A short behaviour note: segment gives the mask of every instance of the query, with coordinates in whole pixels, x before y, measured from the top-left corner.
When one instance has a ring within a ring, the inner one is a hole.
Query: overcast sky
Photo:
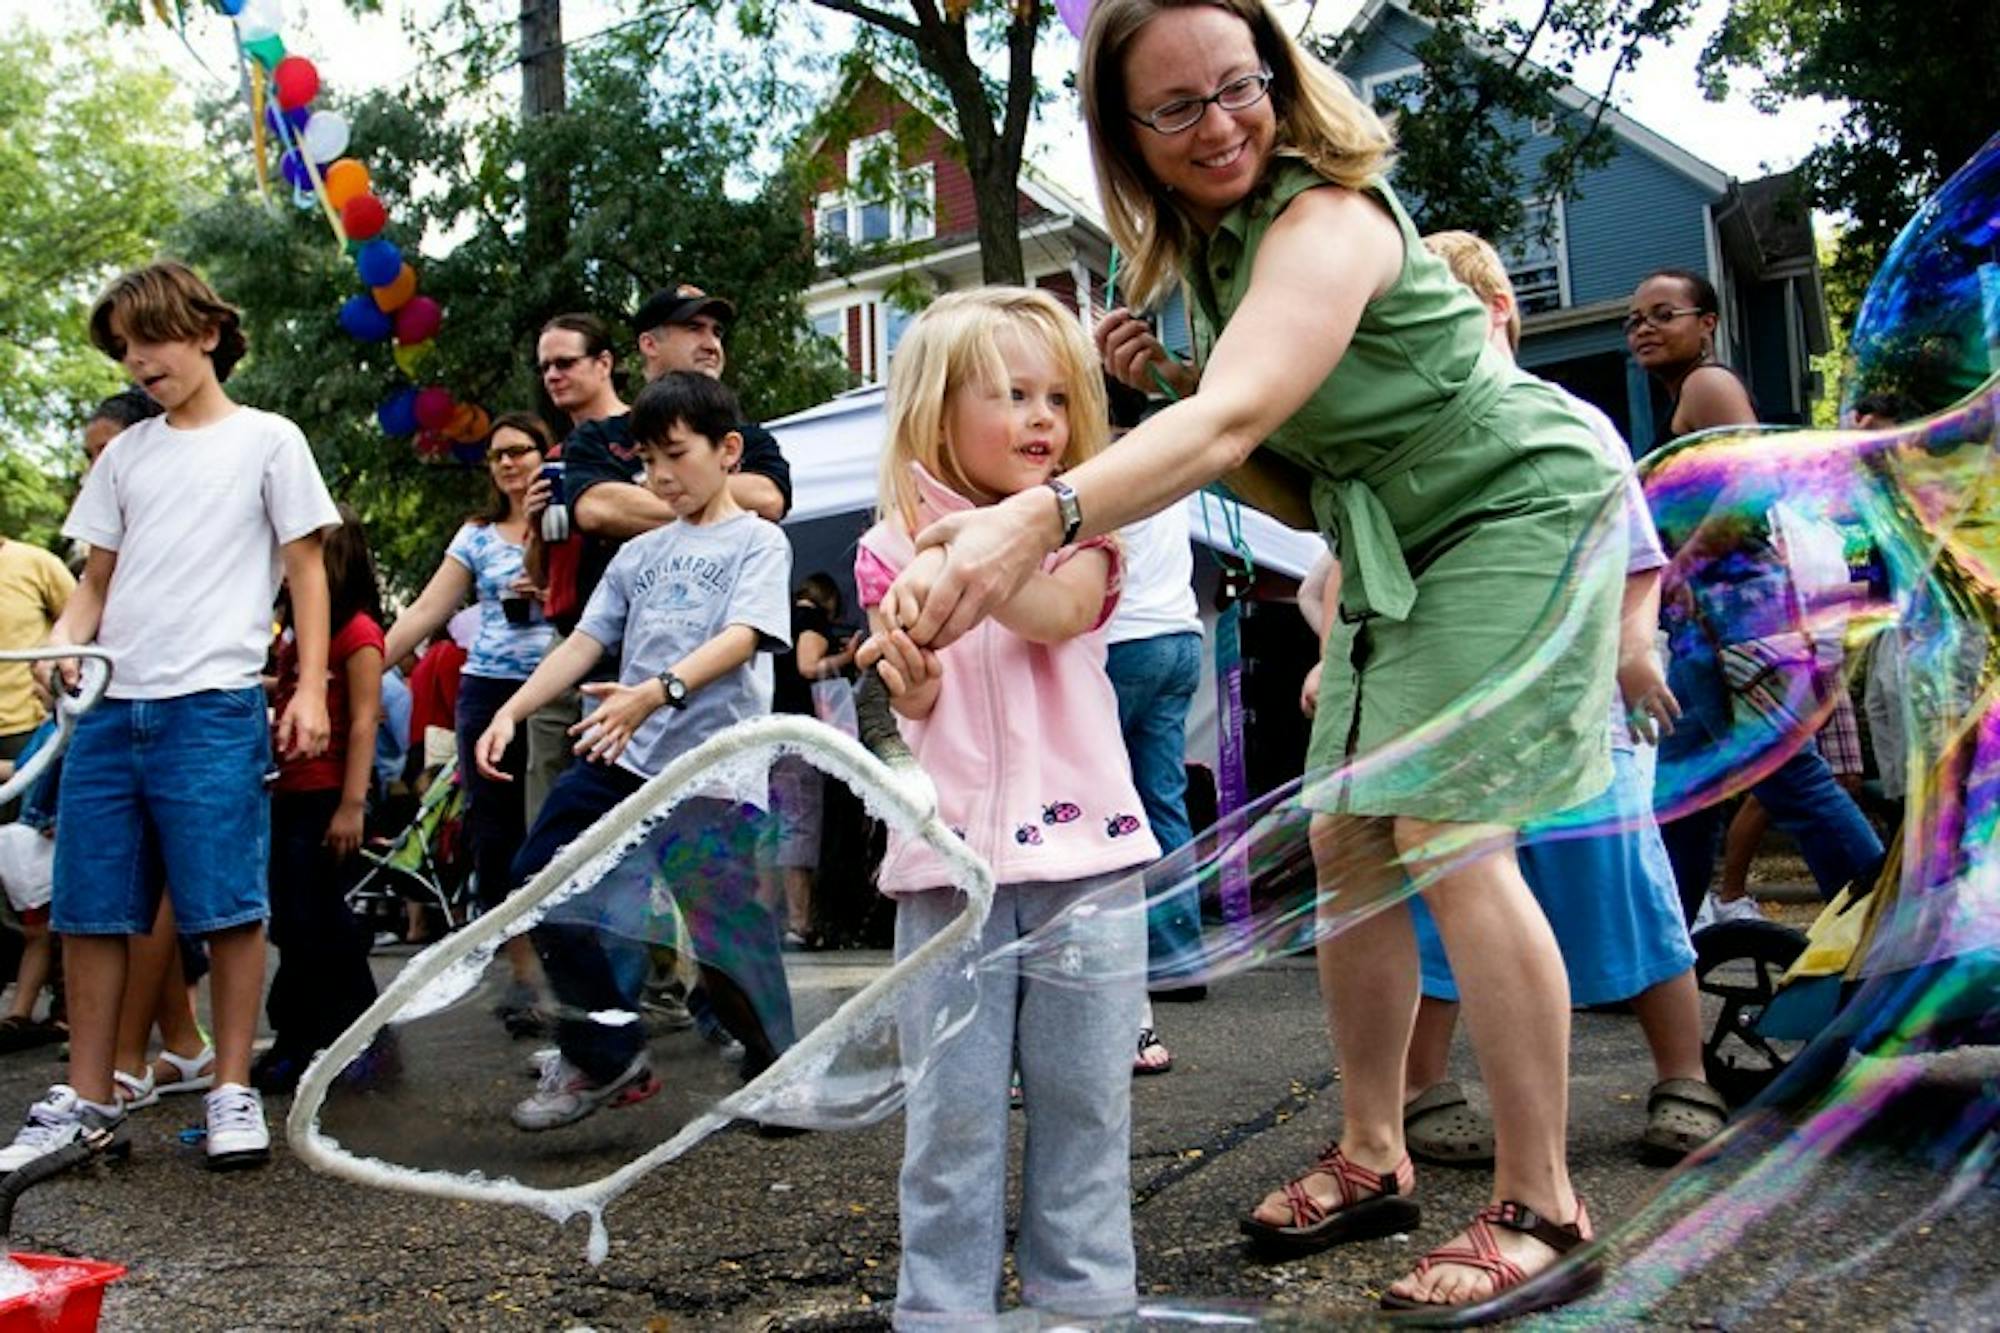
[[[1727,9],[1727,0],[1702,0],[1694,26],[1673,47],[1649,49],[1636,70],[1623,75],[1614,102],[1620,110],[1729,174],[1746,179],[1795,166],[1835,117],[1824,104],[1791,106],[1775,116],[1758,112],[1740,92],[1724,103],[1710,103],[1698,93],[1693,69],[1700,49]],[[383,0],[383,15],[356,20],[341,0],[287,0],[286,40],[290,51],[310,56],[338,88],[358,88],[398,83],[418,72],[401,27],[403,16],[436,11],[439,0]],[[1035,159],[1057,182],[1087,200],[1095,196],[1074,103],[1065,97],[1049,108],[1031,138]],[[629,15],[633,6],[609,0],[565,0],[565,34],[573,42]],[[136,40],[137,45],[194,84],[210,81],[173,34],[156,24]],[[226,19],[207,14],[191,34],[193,47],[217,70],[226,70],[232,57]],[[62,0],[61,7],[36,11],[76,31],[100,33],[86,0]],[[1040,64],[1041,78],[1054,87],[1075,55],[1073,43],[1050,41]],[[1316,25],[1339,27],[1359,9],[1361,0],[1321,0]],[[497,18],[517,13],[519,0],[480,0]],[[1275,7],[1300,22],[1309,8],[1306,0],[1279,0]],[[1603,69],[1584,69],[1579,81],[1591,93],[1602,87]],[[823,15],[833,40],[840,41],[848,20]],[[506,95],[514,96],[514,76],[509,73]]]

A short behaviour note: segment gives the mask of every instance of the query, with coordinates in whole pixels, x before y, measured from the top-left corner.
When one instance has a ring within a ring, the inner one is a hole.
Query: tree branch
[[[919,43],[920,31],[916,24],[857,0],[811,0],[814,4],[852,17],[913,43]]]

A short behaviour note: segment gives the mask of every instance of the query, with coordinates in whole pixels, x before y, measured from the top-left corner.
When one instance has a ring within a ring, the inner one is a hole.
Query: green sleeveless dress
[[[1616,473],[1586,426],[1555,391],[1486,346],[1487,311],[1427,249],[1393,192],[1380,184],[1372,190],[1393,215],[1404,242],[1404,266],[1392,289],[1366,306],[1348,352],[1311,399],[1263,445],[1312,477],[1312,511],[1342,563],[1341,614],[1329,636],[1308,760],[1307,804],[1322,812],[1515,826],[1591,798],[1609,786],[1612,771],[1603,722],[1612,704],[1623,554],[1609,525],[1619,522]],[[1330,185],[1298,159],[1280,157],[1262,186],[1234,208],[1189,256],[1186,274],[1198,362],[1205,360],[1248,289],[1259,243],[1285,206],[1304,190]],[[1591,563],[1609,572],[1564,578],[1585,533],[1610,553]],[[1550,626],[1567,619],[1574,637],[1550,636]]]

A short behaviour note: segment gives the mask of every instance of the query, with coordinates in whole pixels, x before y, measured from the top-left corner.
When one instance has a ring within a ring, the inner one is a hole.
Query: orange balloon
[[[479,409],[471,403],[459,403],[441,433],[451,440],[462,443],[474,442],[482,438],[484,432],[474,429],[478,424]]]
[[[376,304],[385,313],[393,313],[410,300],[417,288],[417,276],[414,270],[408,263],[404,263],[395,279],[389,284],[372,288]]]
[[[368,192],[371,178],[366,165],[352,158],[342,158],[324,169],[323,178],[327,201],[335,210],[339,210],[349,199]]]

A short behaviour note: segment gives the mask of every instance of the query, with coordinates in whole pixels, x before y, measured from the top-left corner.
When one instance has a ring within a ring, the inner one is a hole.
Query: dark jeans
[[[501,902],[523,880],[513,877],[511,867],[526,834],[525,805],[526,741],[525,726],[519,727],[499,766],[514,780],[496,783],[480,774],[473,758],[477,742],[503,704],[520,688],[520,681],[462,675],[455,715],[459,773],[467,799],[466,831],[471,844],[479,898],[488,908]]]
[[[1839,786],[1815,744],[1809,739],[1788,760],[1749,790],[1769,812],[1773,823],[1795,837],[1822,897],[1830,900],[1849,882],[1872,883],[1884,864],[1884,849],[1875,831],[1852,797]],[[1729,744],[1733,718],[1727,688],[1713,659],[1698,655],[1677,655],[1669,668],[1669,685],[1684,711],[1674,730],[1660,745],[1660,776],[1667,782],[1673,769],[1698,761],[1703,752]],[[1661,826],[1687,920],[1691,923],[1708,891],[1729,805],[1718,802]]]
[[[744,1044],[751,1067],[759,1070],[795,1039],[777,920],[757,899],[755,850],[763,822],[754,810],[714,799],[691,798],[675,808],[640,847],[593,887],[556,906],[530,934],[560,1008],[556,1037],[566,1059],[594,1080],[605,1082],[620,1073],[645,1046],[644,1024],[592,1022],[586,1015],[602,1011],[636,1012],[653,948],[691,950],[700,966],[703,987],[724,1027]],[[608,811],[643,785],[638,777],[614,766],[578,761],[558,778],[511,868],[515,884],[526,882]],[[683,937],[663,897],[668,894],[687,931]]]
[[[1148,821],[1165,856],[1193,840],[1186,808],[1186,717],[1200,680],[1202,636],[1187,632],[1111,644],[1107,656],[1107,671],[1117,697],[1122,731],[1134,781]],[[1148,905],[1149,972],[1152,983],[1171,985],[1200,961],[1200,905],[1198,891],[1188,882]]]
[[[271,906],[270,935],[280,954],[267,1001],[267,1013],[279,1047],[304,1056],[327,1046],[373,1002],[377,993],[368,958],[372,941],[366,928],[348,908],[344,897],[347,875],[323,840],[340,800],[339,790],[273,793],[271,805],[272,851],[269,872]]]

